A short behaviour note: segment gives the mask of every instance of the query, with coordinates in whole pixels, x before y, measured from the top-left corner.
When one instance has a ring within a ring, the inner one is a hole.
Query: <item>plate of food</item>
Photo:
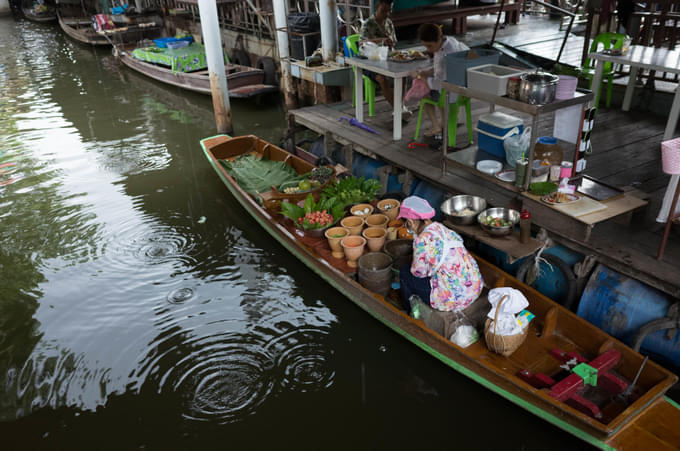
[[[423,60],[428,58],[428,56],[424,53],[420,51],[416,50],[408,50],[408,55],[414,59],[419,60]]]
[[[573,194],[567,193],[555,192],[541,197],[541,200],[546,203],[552,205],[562,205],[571,203],[579,200],[580,196]]]
[[[407,52],[396,51],[391,53],[389,58],[391,61],[398,62],[409,62],[414,60],[415,59],[412,55],[411,57]]]

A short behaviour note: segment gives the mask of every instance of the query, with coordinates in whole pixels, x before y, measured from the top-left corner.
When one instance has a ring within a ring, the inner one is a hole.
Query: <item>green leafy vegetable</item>
[[[369,179],[353,177],[347,177],[336,182],[328,186],[323,192],[323,197],[330,198],[336,198],[338,202],[345,206],[357,203],[366,202],[373,200],[380,190],[381,186],[380,182],[375,179]]]
[[[270,191],[272,186],[278,186],[286,182],[299,179],[299,174],[291,167],[282,162],[274,161],[263,158],[258,158],[252,155],[248,154],[237,157],[232,163],[227,160],[220,160],[221,164],[236,181],[243,190],[251,194],[255,194]]]

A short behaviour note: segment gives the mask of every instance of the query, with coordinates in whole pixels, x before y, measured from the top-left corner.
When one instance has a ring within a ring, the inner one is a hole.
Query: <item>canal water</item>
[[[157,84],[118,65],[108,49],[96,49],[70,41],[57,27],[10,18],[0,18],[0,434],[3,450],[76,449],[380,449],[424,448],[541,450],[581,448],[585,445],[451,370],[367,315],[302,266],[246,215],[215,175],[202,154],[198,140],[215,134],[210,99]],[[286,118],[280,101],[271,99],[232,102],[235,132],[255,134],[278,143]]]

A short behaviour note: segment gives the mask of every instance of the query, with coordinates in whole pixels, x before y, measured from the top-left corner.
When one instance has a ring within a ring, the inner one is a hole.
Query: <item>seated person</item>
[[[406,227],[414,232],[415,236],[413,244],[413,260],[411,265],[404,265],[400,270],[400,282],[404,307],[410,312],[409,298],[414,294],[419,296],[426,304],[439,311],[452,312],[463,310],[478,298],[483,288],[483,280],[476,262],[464,246],[461,236],[439,223],[430,221],[435,213],[427,201],[416,196],[410,196],[402,202],[399,217],[406,219]]]
[[[450,53],[461,51],[469,50],[469,47],[450,36],[444,36],[439,25],[429,23],[420,25],[418,32],[418,37],[426,48],[427,52],[433,55],[433,67],[431,68],[417,71],[413,74],[414,78],[427,78],[430,89],[430,98],[437,103],[442,87],[441,83],[446,80],[446,69],[445,56]],[[428,104],[424,105],[425,112],[432,124],[430,129],[423,134],[426,136],[434,136],[442,133],[442,126],[441,122],[438,118],[434,105]]]
[[[393,0],[377,0],[375,14],[369,17],[363,24],[360,31],[360,41],[369,41],[379,45],[384,45],[393,48],[396,44],[397,40],[394,26],[389,17],[392,11]],[[389,78],[371,71],[364,70],[362,73],[368,77],[379,85],[386,100],[394,107],[393,91],[390,82]],[[409,112],[404,106],[404,112]]]

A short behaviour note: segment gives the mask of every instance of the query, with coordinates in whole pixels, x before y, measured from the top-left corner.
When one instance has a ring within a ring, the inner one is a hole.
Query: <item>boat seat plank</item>
[[[633,451],[655,451],[676,450],[680,449],[680,410],[661,397],[641,414],[636,421],[629,425],[608,443],[615,448]]]

